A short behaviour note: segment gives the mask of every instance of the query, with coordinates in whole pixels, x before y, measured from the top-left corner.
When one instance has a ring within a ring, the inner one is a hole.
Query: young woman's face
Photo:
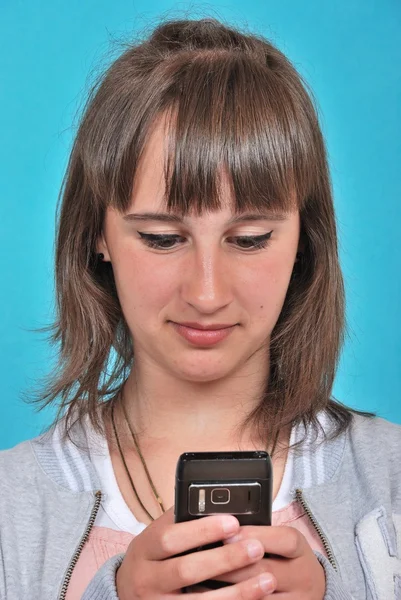
[[[149,139],[136,176],[131,206],[125,215],[109,208],[106,213],[103,233],[97,248],[112,264],[118,294],[124,315],[132,336],[136,359],[168,372],[178,378],[194,381],[211,381],[230,375],[250,361],[260,368],[265,368],[270,336],[282,309],[295,260],[299,242],[300,220],[298,211],[285,214],[281,219],[267,213],[255,219],[248,211],[238,219],[232,210],[227,183],[224,179],[222,209],[202,216],[187,216],[182,221],[161,219],[167,212],[162,202],[164,189],[163,176],[163,144],[165,139],[163,127],[158,125]]]

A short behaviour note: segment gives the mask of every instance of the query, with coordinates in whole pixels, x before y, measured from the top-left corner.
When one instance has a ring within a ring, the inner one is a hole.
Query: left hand
[[[277,584],[274,594],[278,600],[323,600],[325,594],[326,584],[324,570],[304,536],[297,529],[287,526],[242,526],[239,533],[232,538],[228,538],[224,543],[231,543],[249,538],[261,540],[266,553],[275,555],[270,558],[262,559],[253,565],[224,574],[216,579],[232,583],[236,583],[264,572],[269,572],[276,578]]]

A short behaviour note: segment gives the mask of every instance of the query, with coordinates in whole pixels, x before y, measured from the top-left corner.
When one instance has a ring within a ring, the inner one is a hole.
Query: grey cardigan
[[[401,600],[401,427],[379,418],[369,418],[357,415],[348,431],[331,441],[313,443],[310,433],[302,454],[294,457],[293,495],[304,507],[315,526],[325,546],[329,559],[315,552],[326,573],[326,600]],[[0,600],[64,600],[71,574],[95,519],[102,497],[102,488],[87,452],[70,443],[61,444],[52,427],[49,432],[0,453]],[[118,600],[115,584],[115,572],[125,556],[121,553],[109,559],[98,571],[87,587],[81,600]],[[86,431],[78,421],[73,427],[73,436],[80,446],[85,445]],[[303,426],[298,426],[296,436],[304,436]],[[324,427],[329,431],[330,425],[326,418]]]

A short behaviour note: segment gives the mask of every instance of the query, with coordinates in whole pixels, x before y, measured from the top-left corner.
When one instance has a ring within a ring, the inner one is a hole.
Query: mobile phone
[[[205,452],[185,453],[180,456],[177,463],[175,482],[175,522],[182,522],[201,518],[205,516],[225,513],[234,515],[241,525],[271,525],[272,511],[272,464],[269,454],[264,451],[249,451],[245,452]],[[191,552],[208,549],[222,545],[222,541],[195,548]],[[207,581],[208,587],[222,587],[221,582]]]

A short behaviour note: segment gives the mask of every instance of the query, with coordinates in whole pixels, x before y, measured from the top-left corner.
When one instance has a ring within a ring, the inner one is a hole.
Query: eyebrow
[[[152,212],[146,212],[142,213],[132,213],[124,216],[123,219],[128,222],[135,221],[147,221],[168,222],[178,223],[182,224],[185,221],[180,216],[168,213]],[[289,218],[287,214],[275,212],[271,212],[267,213],[247,213],[242,215],[238,215],[232,218],[228,221],[228,225],[235,224],[241,222],[248,222],[264,220],[279,222],[285,221]]]

